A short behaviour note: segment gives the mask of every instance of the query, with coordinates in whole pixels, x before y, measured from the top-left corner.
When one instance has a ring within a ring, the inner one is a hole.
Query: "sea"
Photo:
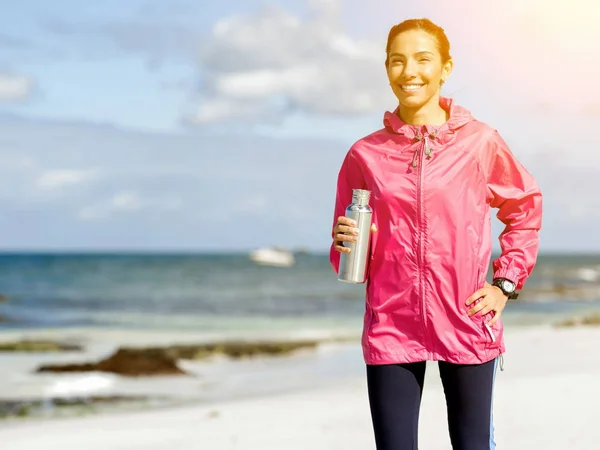
[[[292,267],[276,267],[259,265],[251,261],[248,254],[50,253],[7,253],[0,255],[0,339],[7,341],[36,336],[84,343],[84,353],[0,353],[0,406],[27,399],[100,395],[142,395],[152,399],[152,406],[196,402],[218,402],[331,385],[352,379],[362,380],[364,376],[360,339],[365,303],[365,286],[339,282],[331,267],[326,253],[298,252]],[[189,376],[174,380],[170,377],[144,377],[131,379],[110,374],[38,374],[35,369],[41,364],[98,361],[124,345],[164,345],[175,343],[258,338],[281,339],[312,339],[321,342],[317,349],[285,357],[236,360],[180,361]],[[502,316],[506,328],[552,325],[571,318],[600,313],[600,254],[540,254],[536,267],[519,299],[510,303]],[[113,406],[99,407],[100,412],[112,411]],[[512,364],[507,356],[506,367]]]
[[[0,255],[0,294],[4,300],[0,302],[0,329],[20,328],[35,329],[82,327],[151,330],[191,330],[224,336],[250,334],[259,331],[264,334],[308,331],[323,332],[358,333],[364,311],[365,286],[339,282],[330,266],[327,253],[303,253],[295,254],[295,264],[291,267],[272,267],[255,264],[245,253],[226,254],[70,253],[6,253]],[[558,321],[572,316],[600,310],[600,254],[540,254],[536,267],[518,301],[512,302],[505,311],[503,319],[506,324],[525,325]]]

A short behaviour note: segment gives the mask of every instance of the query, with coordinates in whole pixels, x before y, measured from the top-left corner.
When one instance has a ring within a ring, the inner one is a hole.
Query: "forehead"
[[[432,35],[425,31],[416,29],[418,30],[410,30],[399,33],[393,40],[390,45],[390,53],[411,54],[428,51],[434,53],[439,53],[437,41]]]

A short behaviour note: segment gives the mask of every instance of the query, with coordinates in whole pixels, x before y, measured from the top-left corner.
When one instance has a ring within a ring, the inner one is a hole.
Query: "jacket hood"
[[[453,131],[467,124],[475,119],[469,110],[455,103],[453,99],[440,96],[440,106],[449,113],[449,119],[443,124],[439,126],[427,125],[421,126],[411,125],[404,122],[398,115],[399,107],[392,112],[388,111],[385,112],[383,122],[385,129],[392,133],[405,135],[410,138],[414,137],[418,130],[426,130],[427,133],[444,134],[448,131]]]

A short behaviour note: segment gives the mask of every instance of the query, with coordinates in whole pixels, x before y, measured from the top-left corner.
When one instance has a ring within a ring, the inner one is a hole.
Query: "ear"
[[[445,83],[450,76],[452,72],[453,66],[453,61],[454,60],[450,59],[443,65],[442,70],[442,79]]]

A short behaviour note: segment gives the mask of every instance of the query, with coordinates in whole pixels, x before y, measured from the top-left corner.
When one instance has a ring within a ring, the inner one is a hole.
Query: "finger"
[[[344,233],[349,234],[358,235],[358,228],[357,228],[350,226],[342,225],[340,225],[336,227],[337,229],[337,233]]]
[[[501,311],[497,311],[493,317],[488,323],[489,326],[493,326],[499,319],[501,315]]]
[[[371,232],[376,232],[378,231],[377,227],[375,223],[373,223],[371,227]]]
[[[468,315],[471,316],[475,315],[477,313],[482,310],[487,306],[488,306],[487,302],[483,301],[480,302],[468,311]]]
[[[335,239],[336,241],[351,242],[356,242],[357,238],[357,237],[353,235],[341,234],[337,234],[335,235]]]
[[[357,224],[356,221],[348,217],[344,216],[339,216],[337,220],[337,224],[347,225],[352,227],[356,227]]]
[[[487,314],[492,311],[494,310],[494,306],[491,304],[489,304],[487,305],[479,311],[479,314],[483,316],[483,315]]]
[[[484,297],[486,294],[486,290],[484,289],[480,289],[476,291],[466,300],[466,304],[467,306],[471,304],[478,299]]]
[[[334,247],[336,251],[344,253],[350,253],[351,251],[351,249],[342,245],[335,245],[335,247]]]

